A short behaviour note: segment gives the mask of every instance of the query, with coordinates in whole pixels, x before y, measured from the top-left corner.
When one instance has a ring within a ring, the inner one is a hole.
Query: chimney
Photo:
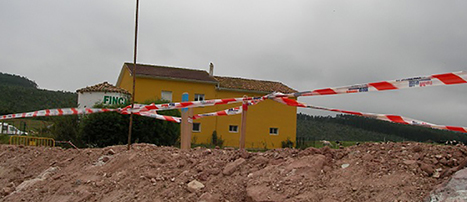
[[[213,74],[214,66],[212,62],[210,64],[209,75],[212,76],[213,76]]]

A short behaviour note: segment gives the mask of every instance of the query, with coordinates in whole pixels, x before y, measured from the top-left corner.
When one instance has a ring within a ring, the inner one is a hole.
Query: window
[[[272,135],[278,135],[279,133],[278,128],[270,128],[269,130],[269,134]]]
[[[201,124],[199,123],[193,123],[192,131],[195,132],[201,132]]]
[[[229,125],[229,132],[233,133],[237,133],[238,131],[238,126],[236,125]]]
[[[205,99],[204,100],[205,96],[204,94],[195,94],[194,97],[194,101],[204,101]]]
[[[172,102],[172,91],[162,91],[161,94],[161,99],[164,100]]]

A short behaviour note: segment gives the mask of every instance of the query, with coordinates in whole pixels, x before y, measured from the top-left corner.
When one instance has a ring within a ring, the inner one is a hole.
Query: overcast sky
[[[202,1],[152,0],[141,0],[137,62],[208,70],[210,61],[215,64],[214,74],[218,75],[279,81],[299,91],[371,82],[458,71],[467,71],[467,1],[391,0],[328,1],[238,0],[227,1],[209,0]],[[115,84],[124,61],[133,62],[134,24],[135,0],[81,0],[77,1],[39,0],[2,0],[0,4],[0,72],[21,75],[33,80],[43,89],[71,91],[106,81]],[[373,113],[396,114],[437,124],[467,126],[467,85],[457,85],[357,94],[299,98],[304,102],[320,106]],[[306,113],[322,115],[321,111],[302,109]]]

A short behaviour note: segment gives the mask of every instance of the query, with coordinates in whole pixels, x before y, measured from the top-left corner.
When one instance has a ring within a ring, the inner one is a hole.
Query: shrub
[[[293,148],[294,144],[288,137],[286,141],[283,141],[281,142],[282,148]]]
[[[102,147],[120,144],[126,144],[128,140],[129,115],[123,115],[116,112],[106,112],[102,113],[91,114],[78,117],[76,116],[70,116],[57,118],[54,122],[54,126],[50,130],[51,136],[58,140],[69,140],[81,146],[94,147]],[[173,146],[179,138],[179,124],[136,115],[133,115],[133,121],[132,142],[149,143],[160,145]],[[168,110],[159,113],[171,116],[180,116],[179,110]],[[96,105],[95,108],[103,108],[109,106]],[[123,106],[111,106],[108,108],[115,108]]]
[[[218,137],[217,132],[215,129],[212,134],[212,138],[211,143],[215,146],[217,146],[222,147],[224,142],[225,141],[221,138],[223,137]]]

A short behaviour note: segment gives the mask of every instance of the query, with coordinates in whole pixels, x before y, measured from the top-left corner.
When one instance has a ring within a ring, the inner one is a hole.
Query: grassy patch
[[[0,144],[9,144],[9,140],[10,136],[6,134],[0,134]]]

